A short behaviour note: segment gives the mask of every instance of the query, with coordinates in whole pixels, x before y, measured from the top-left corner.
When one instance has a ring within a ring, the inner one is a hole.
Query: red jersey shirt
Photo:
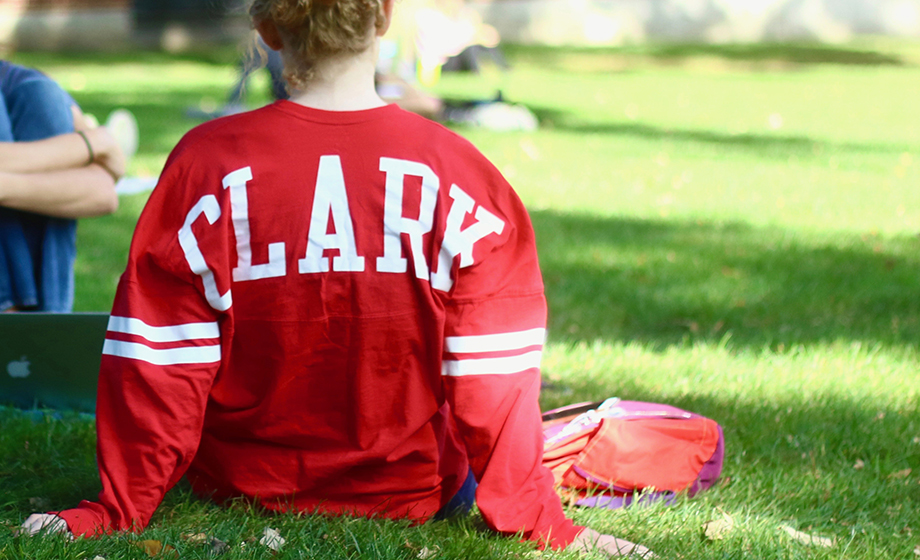
[[[241,495],[258,500],[265,508],[425,519],[447,503],[471,469],[479,482],[476,501],[489,527],[562,547],[581,531],[565,518],[549,471],[541,466],[542,442],[538,397],[546,309],[531,225],[521,202],[502,176],[473,146],[445,128],[393,106],[353,112],[325,112],[282,101],[259,110],[206,123],[189,133],[174,150],[138,223],[126,271],[120,280],[103,351],[97,406],[98,462],[103,488],[98,500],[60,513],[77,536],[145,526],[167,490],[186,474],[196,492],[219,500]]]

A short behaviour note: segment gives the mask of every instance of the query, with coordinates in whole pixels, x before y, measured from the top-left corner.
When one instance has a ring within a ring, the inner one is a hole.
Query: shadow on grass
[[[825,241],[803,241],[781,228],[759,228],[737,223],[650,221],[537,211],[532,213],[550,309],[550,334],[552,338],[578,340],[634,340],[660,347],[687,339],[718,341],[730,333],[733,346],[759,347],[846,340],[899,344],[920,339],[920,259],[916,237],[882,241],[869,237],[829,238]]]
[[[536,115],[542,128],[582,135],[603,135],[629,137],[652,141],[669,140],[713,145],[722,150],[728,149],[753,153],[766,157],[812,156],[827,153],[851,152],[863,154],[896,154],[910,151],[912,147],[905,145],[873,143],[833,142],[797,135],[716,132],[711,130],[667,128],[636,122],[594,122],[586,121],[569,112],[549,107],[528,105],[528,109]]]
[[[723,133],[701,130],[664,128],[638,123],[576,123],[568,124],[563,121],[561,125],[557,124],[554,128],[580,134],[605,134],[619,136],[627,136],[651,140],[673,140],[717,145],[721,149],[733,149],[758,153],[764,156],[775,156],[786,157],[791,154],[808,155],[824,150],[843,151],[862,153],[899,153],[909,150],[908,146],[889,145],[874,143],[870,144],[854,143],[834,143],[817,140],[804,136],[790,136],[786,135],[742,133],[737,134]]]
[[[648,55],[661,59],[674,59],[707,56],[712,56],[730,60],[754,62],[777,61],[808,65],[825,64],[869,66],[904,66],[906,61],[896,55],[858,48],[816,43],[811,44],[757,43],[755,44],[735,44],[723,45],[691,44],[657,45],[647,49]]]
[[[754,70],[781,70],[818,65],[870,66],[902,67],[911,65],[899,55],[864,48],[813,43],[767,43],[745,44],[679,44],[656,44],[622,47],[564,47],[508,45],[503,47],[509,57],[514,61],[531,63],[538,62],[541,66],[562,69],[575,73],[616,72],[628,72],[635,65],[651,63],[662,65],[682,64],[693,59],[698,61],[707,59],[747,65]]]

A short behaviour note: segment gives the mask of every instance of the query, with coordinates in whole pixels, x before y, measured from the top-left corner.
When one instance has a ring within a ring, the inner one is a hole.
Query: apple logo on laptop
[[[6,368],[9,375],[14,378],[25,378],[30,375],[29,366],[30,368],[30,363],[24,355],[19,361],[14,360],[8,363]]]

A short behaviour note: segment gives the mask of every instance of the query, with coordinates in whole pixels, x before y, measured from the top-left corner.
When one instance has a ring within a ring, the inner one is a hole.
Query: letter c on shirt
[[[178,239],[191,270],[202,279],[206,298],[211,307],[218,311],[225,311],[232,306],[232,295],[229,289],[225,294],[221,295],[217,287],[213,272],[208,266],[199,248],[198,242],[192,230],[192,225],[203,213],[209,224],[213,224],[221,215],[219,203],[214,195],[204,195],[187,214],[185,222],[178,232]]]

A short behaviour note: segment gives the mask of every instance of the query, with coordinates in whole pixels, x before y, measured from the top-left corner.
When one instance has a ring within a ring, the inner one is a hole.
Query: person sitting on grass
[[[523,204],[499,172],[471,144],[440,125],[381,100],[374,89],[376,39],[386,31],[395,0],[256,0],[249,10],[266,45],[281,52],[293,95],[260,109],[210,121],[188,133],[174,150],[139,220],[116,296],[104,344],[97,400],[97,460],[103,489],[97,499],[57,513],[32,514],[22,525],[26,533],[58,530],[85,537],[145,528],[166,493],[184,474],[197,494],[221,502],[242,496],[269,510],[408,519],[419,522],[469,510],[474,500],[489,528],[554,548],[600,549],[610,554],[651,554],[644,547],[576,525],[564,515],[550,472],[541,465],[543,445],[538,397],[546,308],[532,228]]]
[[[125,172],[125,157],[114,137],[105,128],[89,128],[76,104],[55,82],[39,71],[0,60],[0,311],[24,310],[66,312],[73,308],[73,264],[76,253],[76,218],[108,214],[116,210],[118,203],[114,182]]]

